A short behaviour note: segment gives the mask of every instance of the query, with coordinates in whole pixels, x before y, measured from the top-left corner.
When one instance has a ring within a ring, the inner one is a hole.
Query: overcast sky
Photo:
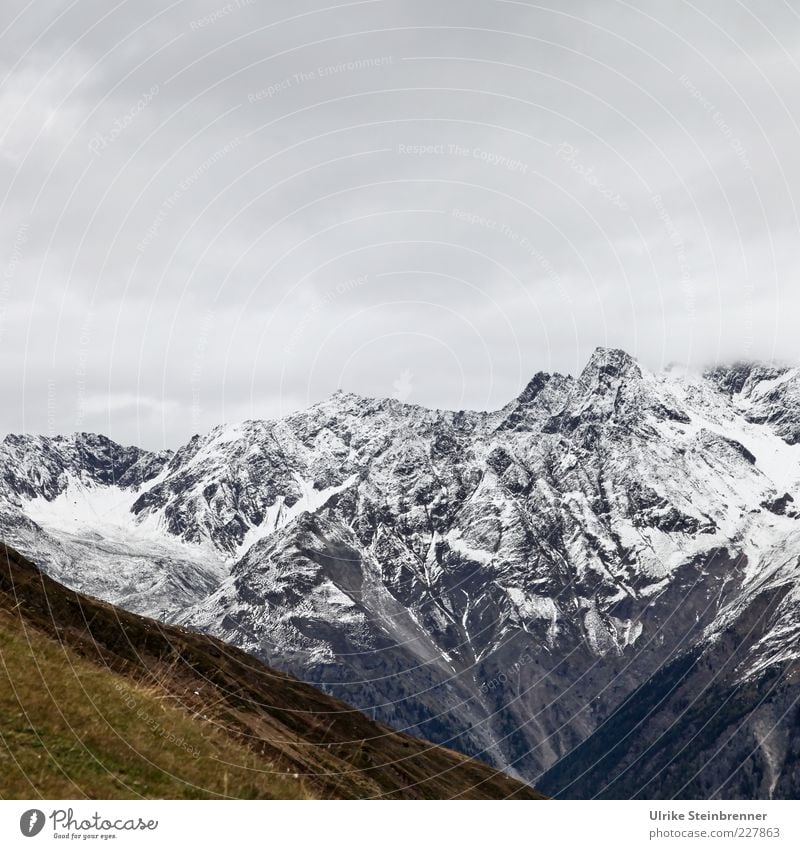
[[[538,369],[577,373],[596,345],[623,347],[654,370],[673,362],[695,366],[738,358],[798,361],[800,241],[800,3],[792,2],[503,2],[499,0],[225,1],[4,0],[0,6],[0,354],[0,431],[56,433],[99,430],[122,442],[171,448],[223,421],[279,416],[343,390],[449,408],[496,408],[509,401]]]

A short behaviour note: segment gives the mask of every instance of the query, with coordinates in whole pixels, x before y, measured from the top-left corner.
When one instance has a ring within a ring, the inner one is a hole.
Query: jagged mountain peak
[[[744,361],[738,361],[727,365],[718,365],[705,370],[703,376],[720,390],[731,396],[738,395],[746,395],[761,382],[767,380],[773,380],[787,374],[790,370],[788,366],[756,361],[752,362]]]
[[[12,494],[51,499],[63,492],[72,481],[88,485],[134,487],[154,477],[171,458],[171,451],[153,452],[133,446],[123,446],[103,435],[92,433],[75,433],[67,436],[47,436],[27,434],[13,434],[6,436],[2,443],[2,477]]]
[[[800,368],[762,363],[738,363],[731,366],[716,367],[705,372],[705,379],[723,394],[727,396],[748,421],[759,424],[769,424],[789,445],[800,444]]]
[[[615,377],[637,378],[642,376],[642,368],[636,359],[624,350],[617,348],[598,346],[593,352],[581,374],[580,380],[591,380],[597,373]]]
[[[632,428],[646,427],[648,419],[688,422],[689,418],[670,388],[625,351],[615,348],[597,347],[578,378],[565,386],[563,408],[550,418],[543,428],[545,432],[569,434],[584,426],[594,428],[601,426]]]
[[[652,381],[652,375],[645,373],[637,361],[630,355],[621,349],[598,347],[593,353],[575,385],[575,395],[583,402],[587,402],[594,406],[610,398],[615,404],[620,391],[626,390],[630,393],[640,393],[645,380]]]
[[[537,372],[526,385],[520,394],[496,414],[490,414],[489,418],[496,432],[509,431],[540,431],[547,419],[561,411],[570,395],[570,391],[574,381],[572,377],[555,373]]]
[[[23,448],[32,446],[53,445],[68,447],[97,449],[104,450],[108,449],[122,451],[133,447],[131,446],[123,446],[103,434],[91,432],[74,432],[70,434],[59,434],[49,435],[29,433],[7,434],[3,440],[3,444]]]
[[[5,465],[0,501],[0,526],[6,538],[68,583],[114,602],[206,630],[345,696],[391,723],[444,743],[456,727],[462,749],[533,776],[603,722],[602,704],[612,708],[606,685],[621,699],[670,654],[698,641],[726,604],[736,614],[756,575],[784,582],[796,579],[795,559],[775,553],[796,537],[800,494],[800,449],[791,444],[800,420],[797,372],[722,377],[723,392],[712,377],[654,374],[621,349],[597,348],[578,378],[538,372],[509,404],[497,412],[449,412],[341,391],[307,409],[274,421],[254,420],[221,426],[189,441],[165,464],[146,452],[115,455],[114,476],[100,474],[107,452],[41,439],[20,453],[8,439],[0,448]],[[765,659],[800,655],[800,644],[785,640],[793,613],[787,609],[766,636]],[[92,486],[68,489],[75,475]]]
[[[535,374],[527,384],[516,400],[522,404],[528,404],[534,400],[547,385],[554,376],[549,373],[539,371]]]
[[[388,409],[421,415],[427,417],[434,415],[443,417],[481,415],[481,411],[455,410],[427,407],[417,404],[413,404],[391,397],[373,397],[365,396],[339,388],[327,398],[302,411],[291,415],[300,417],[315,410],[344,409]],[[622,349],[603,347],[596,347],[578,379],[591,391],[599,374],[610,378],[633,379],[642,377],[642,368],[636,359]],[[517,406],[526,406],[532,403],[545,388],[557,385],[560,389],[577,382],[574,378],[555,372],[536,371],[519,395],[499,410],[484,414],[488,416],[504,413]]]

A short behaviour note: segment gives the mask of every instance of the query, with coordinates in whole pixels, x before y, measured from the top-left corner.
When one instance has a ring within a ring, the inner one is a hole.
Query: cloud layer
[[[343,389],[450,408],[491,408],[505,404],[538,369],[576,372],[597,344],[624,347],[654,369],[674,361],[695,366],[733,358],[798,359],[798,118],[800,16],[790,4],[570,2],[546,5],[500,1],[227,2],[7,2],[0,12],[0,217],[5,255],[0,260],[0,352],[3,358],[1,430],[54,433],[90,429],[151,447],[174,446],[222,421],[280,415]]]

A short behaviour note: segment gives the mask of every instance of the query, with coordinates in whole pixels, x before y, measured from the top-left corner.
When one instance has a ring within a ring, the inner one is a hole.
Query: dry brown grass
[[[389,729],[350,707],[210,637],[158,623],[73,592],[46,577],[16,552],[0,548],[0,796],[7,798],[137,798],[542,798],[535,790],[469,758]]]

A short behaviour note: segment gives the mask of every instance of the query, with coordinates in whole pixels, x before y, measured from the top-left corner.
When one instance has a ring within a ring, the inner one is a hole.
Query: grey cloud
[[[519,2],[255,2],[3,3],[0,108],[0,224],[6,237],[0,264],[0,346],[4,357],[2,430],[103,430],[122,440],[174,445],[224,419],[284,413],[342,389],[391,396],[398,381],[407,399],[437,406],[499,407],[540,368],[575,372],[598,343],[625,347],[655,369],[673,360],[694,365],[737,356],[796,359],[797,251],[798,118],[792,106],[800,62],[800,18],[790,6],[713,2],[665,6],[661,3],[571,2],[549,10]]]

